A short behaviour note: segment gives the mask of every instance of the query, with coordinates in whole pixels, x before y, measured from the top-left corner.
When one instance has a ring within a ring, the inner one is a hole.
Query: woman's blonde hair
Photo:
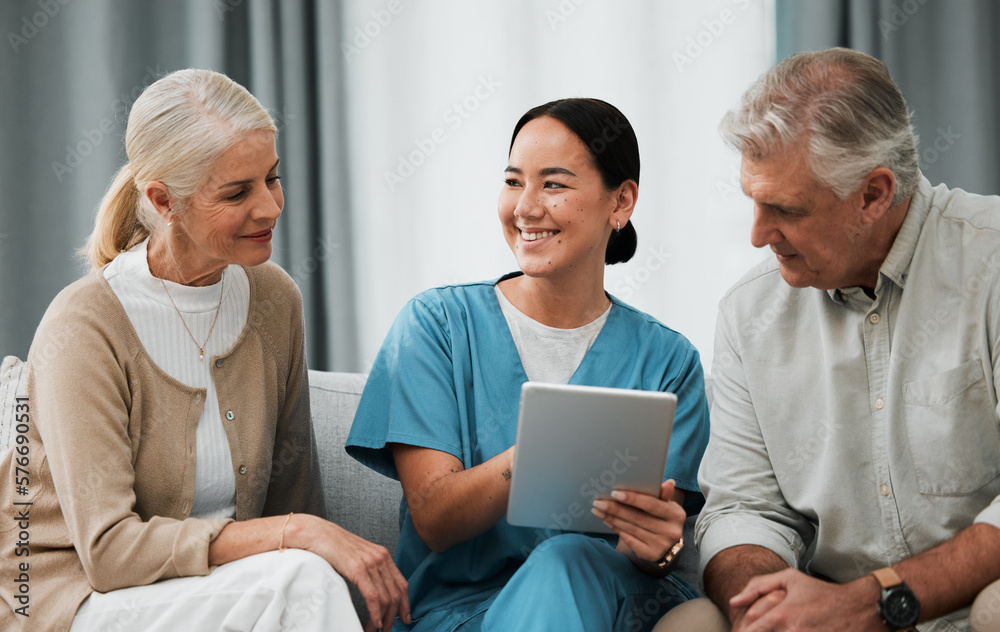
[[[245,88],[223,74],[209,70],[187,69],[170,73],[147,87],[135,102],[128,117],[125,145],[128,161],[116,174],[98,207],[94,230],[82,252],[94,269],[100,268],[153,233],[164,221],[143,193],[148,183],[158,181],[164,184],[179,206],[174,211],[183,211],[191,197],[204,186],[213,163],[247,132],[265,130],[276,133],[277,129],[268,113]]]

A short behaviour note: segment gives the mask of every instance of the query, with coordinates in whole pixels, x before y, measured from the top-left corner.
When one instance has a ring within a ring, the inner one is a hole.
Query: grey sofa
[[[368,469],[346,454],[344,446],[364,385],[365,375],[355,373],[336,373],[311,370],[309,374],[311,405],[329,519],[347,529],[394,552],[398,539],[400,502],[402,495],[399,483]],[[694,586],[699,587],[698,557],[693,538],[693,518],[689,518],[685,528],[685,547],[682,551],[676,572]],[[356,589],[352,588],[352,596],[357,607],[364,613],[363,601]]]

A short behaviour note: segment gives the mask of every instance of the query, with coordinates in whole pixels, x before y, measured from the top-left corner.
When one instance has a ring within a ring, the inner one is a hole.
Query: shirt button
[[[890,490],[888,485],[886,484],[882,484],[879,489],[880,492],[882,496],[888,497]]]
[[[247,469],[245,466],[241,465],[239,469],[239,473],[242,475],[245,475],[247,470]]]
[[[222,367],[223,363],[223,360],[221,359],[217,359],[215,362],[215,366],[218,367]]]
[[[876,409],[880,410],[884,408],[884,402],[882,398],[878,398],[874,401]]]
[[[880,315],[877,313],[872,313],[869,317],[869,321],[873,324],[878,324],[880,321]]]
[[[234,415],[233,411],[229,410],[231,411],[227,411],[226,416],[227,419],[229,420],[233,420],[235,415]]]

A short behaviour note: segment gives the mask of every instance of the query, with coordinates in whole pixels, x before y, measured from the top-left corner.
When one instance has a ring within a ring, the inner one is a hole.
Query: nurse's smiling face
[[[617,222],[626,223],[631,213],[615,213],[624,184],[613,189],[606,188],[587,146],[563,123],[549,116],[541,116],[524,125],[513,142],[498,207],[498,211],[505,237],[518,262],[519,267],[528,277],[546,277],[603,270],[608,239]]]

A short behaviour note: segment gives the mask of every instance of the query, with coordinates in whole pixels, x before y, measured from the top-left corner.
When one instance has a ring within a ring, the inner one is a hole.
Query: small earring
[[[620,223],[620,221],[616,220],[617,227],[616,232],[619,232],[621,228]]]

